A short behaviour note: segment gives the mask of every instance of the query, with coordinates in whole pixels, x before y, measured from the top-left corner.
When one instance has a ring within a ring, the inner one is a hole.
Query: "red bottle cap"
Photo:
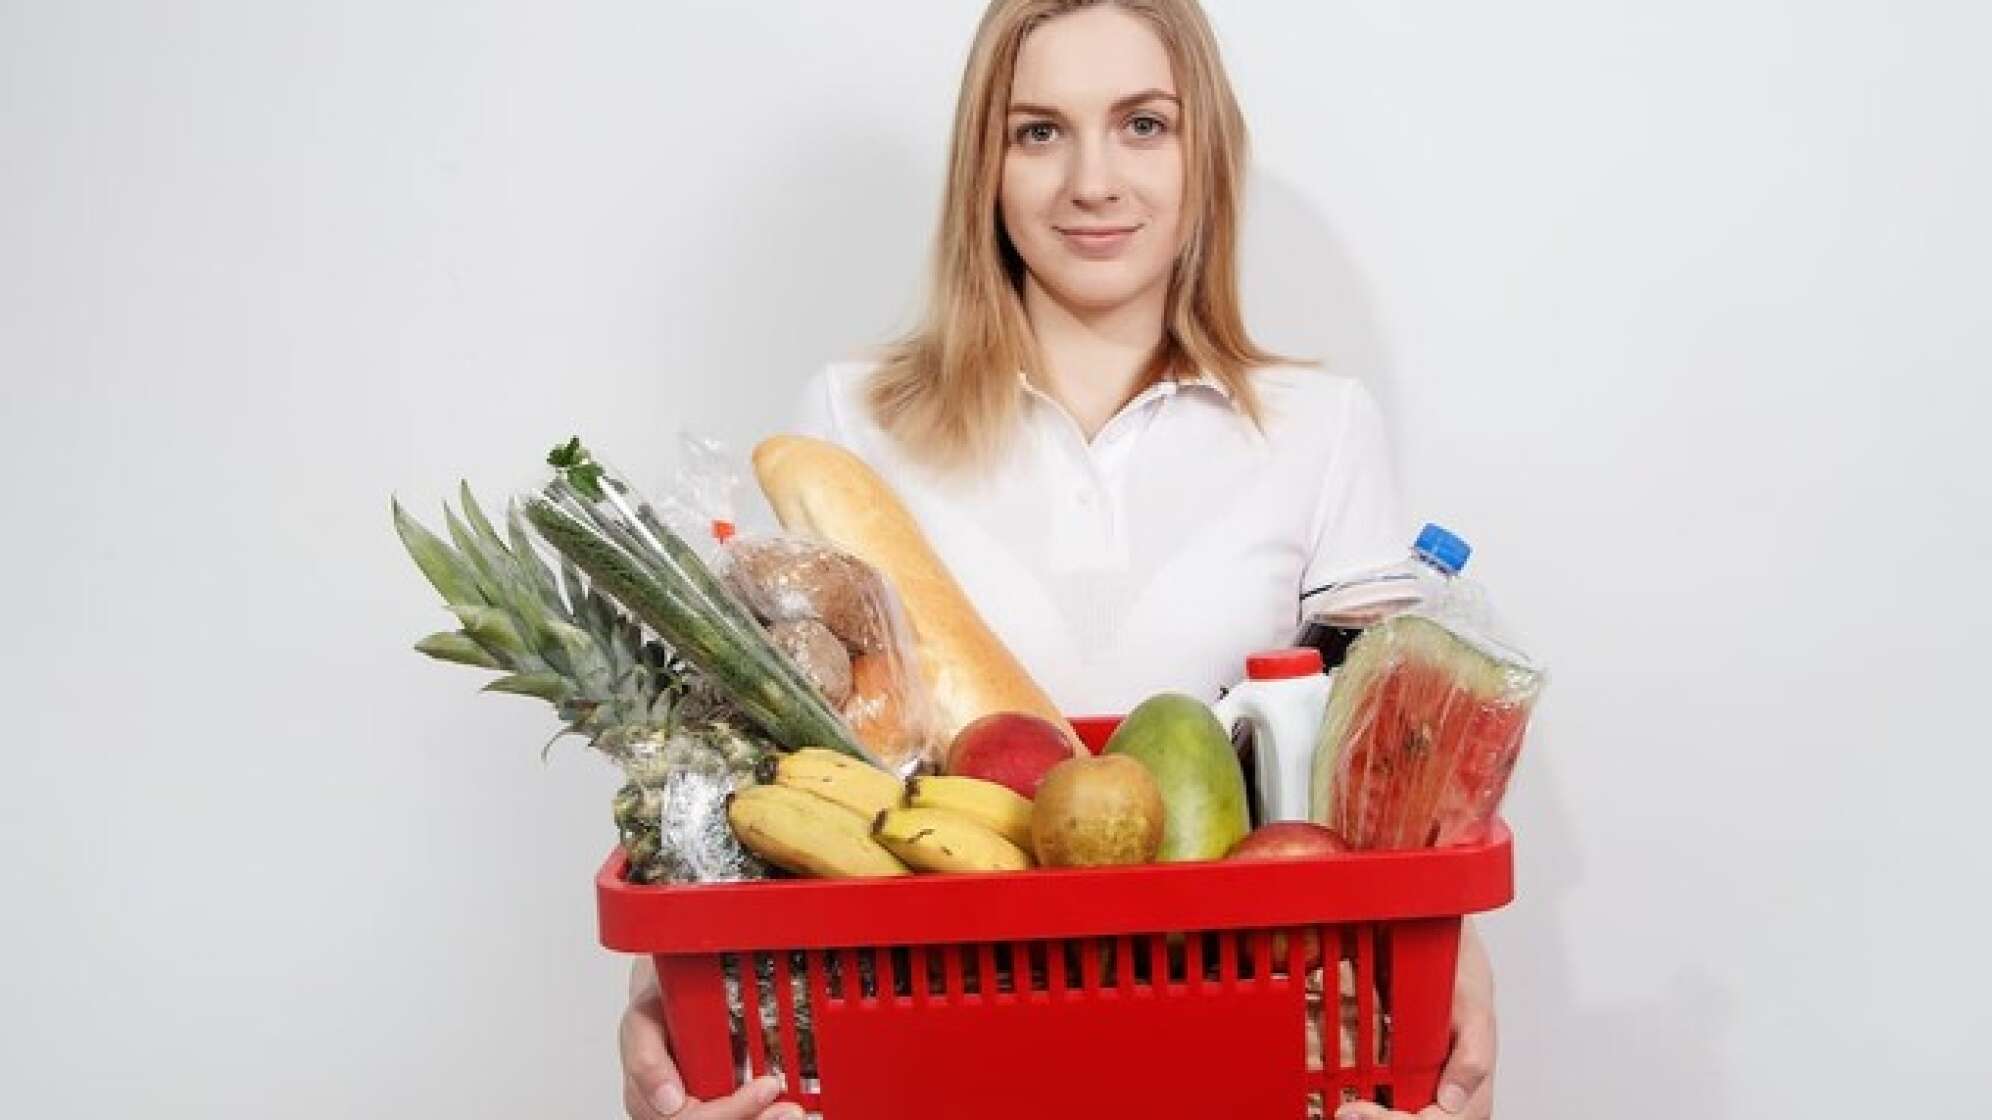
[[[1323,673],[1324,664],[1320,651],[1310,647],[1293,647],[1255,652],[1247,657],[1246,665],[1248,680],[1265,681],[1298,678]]]

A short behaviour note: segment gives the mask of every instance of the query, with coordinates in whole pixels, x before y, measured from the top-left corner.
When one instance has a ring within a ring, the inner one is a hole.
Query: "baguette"
[[[761,443],[752,454],[756,478],[785,530],[818,539],[850,553],[877,569],[896,590],[913,634],[941,733],[949,744],[962,727],[980,717],[999,712],[1020,712],[1044,718],[1065,732],[1076,753],[1084,751],[1063,716],[987,624],[929,544],[919,526],[883,479],[859,458],[831,443],[801,436],[776,436]]]

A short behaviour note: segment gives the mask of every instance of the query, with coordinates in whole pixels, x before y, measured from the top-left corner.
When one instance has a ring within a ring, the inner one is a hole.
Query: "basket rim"
[[[1457,917],[1500,908],[1514,896],[1512,836],[1504,822],[1495,821],[1483,843],[1429,850],[1358,853],[1290,861],[1220,861],[1081,869],[1036,869],[1022,872],[913,876],[893,879],[793,880],[683,885],[634,885],[627,881],[627,858],[618,846],[595,877],[601,943],[610,950],[659,955],[969,943],[1287,927]]]

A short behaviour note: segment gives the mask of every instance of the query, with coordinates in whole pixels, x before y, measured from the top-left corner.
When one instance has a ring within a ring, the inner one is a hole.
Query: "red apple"
[[[1338,855],[1351,850],[1340,836],[1324,826],[1310,822],[1288,821],[1263,825],[1235,844],[1225,858],[1233,860],[1266,861],[1309,859]],[[1303,968],[1310,970],[1319,967],[1322,961],[1321,943],[1317,932],[1309,930],[1302,939]],[[1286,960],[1288,944],[1285,934],[1276,934],[1272,948],[1274,960]]]
[[[1226,859],[1269,860],[1309,859],[1339,854],[1350,850],[1347,844],[1333,831],[1322,825],[1301,821],[1284,821],[1261,826],[1239,841],[1227,854]]]
[[[946,770],[949,774],[977,778],[1001,784],[1027,798],[1034,799],[1045,774],[1055,765],[1073,758],[1076,752],[1071,737],[1059,726],[1041,718],[1023,713],[996,713],[979,718],[961,729],[949,748]]]

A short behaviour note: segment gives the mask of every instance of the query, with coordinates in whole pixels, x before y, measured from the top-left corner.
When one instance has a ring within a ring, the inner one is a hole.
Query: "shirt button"
[[[1081,490],[1076,493],[1076,500],[1081,506],[1090,507],[1093,502],[1093,497],[1090,491]]]

